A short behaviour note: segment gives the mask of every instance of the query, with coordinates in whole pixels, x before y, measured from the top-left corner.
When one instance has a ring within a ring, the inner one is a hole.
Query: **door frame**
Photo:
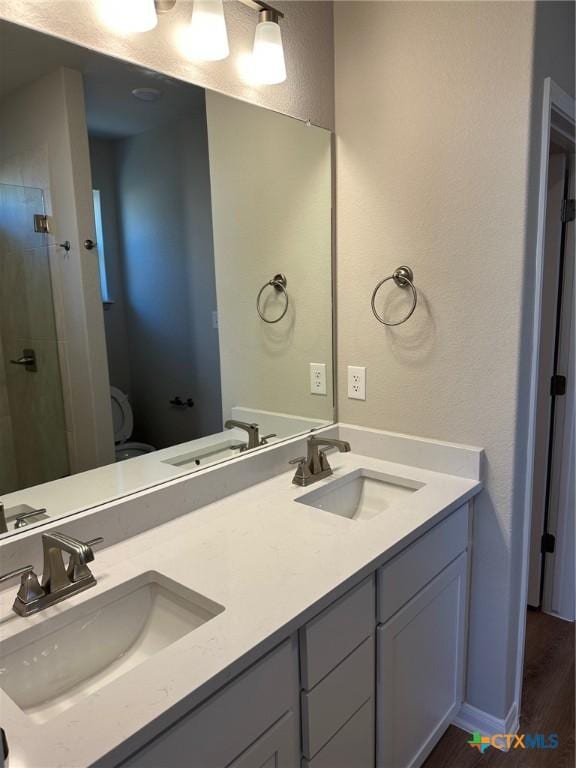
[[[558,130],[564,134],[566,122],[576,127],[576,101],[558,86],[549,76],[544,82],[540,153],[535,270],[534,303],[534,316],[532,330],[532,350],[530,368],[530,386],[526,459],[527,463],[524,491],[524,510],[522,535],[522,555],[519,603],[518,642],[515,682],[515,702],[520,705],[522,693],[526,627],[526,609],[527,605],[532,511],[533,467],[536,446],[535,433],[540,359],[539,348],[544,270],[544,258],[546,211],[548,188],[549,147],[552,129]]]

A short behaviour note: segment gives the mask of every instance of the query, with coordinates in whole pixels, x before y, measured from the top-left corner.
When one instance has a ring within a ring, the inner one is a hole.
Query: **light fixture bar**
[[[253,10],[260,11],[269,11],[274,13],[277,18],[284,18],[284,14],[280,11],[275,8],[262,0],[238,0],[242,3]]]
[[[267,10],[275,12],[279,18],[284,18],[284,14],[262,0],[238,0],[253,10]],[[154,0],[155,2],[156,10],[159,15],[170,11],[175,7],[177,0]]]
[[[156,10],[157,14],[163,14],[168,12],[172,10],[176,4],[176,0],[155,0]]]

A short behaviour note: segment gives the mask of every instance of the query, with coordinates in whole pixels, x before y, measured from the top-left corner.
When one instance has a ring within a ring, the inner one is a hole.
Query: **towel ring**
[[[371,305],[373,313],[377,320],[384,325],[389,326],[397,326],[407,321],[413,314],[417,305],[418,298],[416,289],[413,283],[413,272],[411,268],[407,266],[400,266],[389,276],[380,281],[376,286],[372,294]],[[403,289],[410,288],[412,292],[413,298],[412,306],[406,315],[398,321],[394,322],[386,321],[383,317],[378,314],[375,303],[377,294],[382,285],[392,279],[397,286]]]
[[[287,279],[285,275],[281,273],[275,275],[272,279],[263,285],[258,294],[256,302],[256,306],[258,314],[263,321],[269,324],[273,324],[279,322],[287,313],[289,306],[289,297],[286,286],[287,286]],[[260,304],[261,297],[264,291],[268,287],[273,287],[277,293],[284,293],[285,302],[285,306],[281,314],[276,319],[267,319],[264,315],[261,309]]]

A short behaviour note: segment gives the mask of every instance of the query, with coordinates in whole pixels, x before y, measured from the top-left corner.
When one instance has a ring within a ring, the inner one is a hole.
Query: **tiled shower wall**
[[[34,232],[33,215],[45,211],[42,189],[0,183],[0,330],[2,361],[0,373],[0,418],[6,432],[0,444],[0,489],[2,493],[45,482],[68,474],[68,451],[52,287],[48,236]],[[0,164],[0,180],[24,180],[27,176],[24,157]],[[37,359],[37,372],[9,362],[22,356],[25,349],[34,349]]]
[[[0,336],[0,494],[4,494],[16,488],[18,481],[16,469],[14,445],[13,446],[12,423],[9,404],[7,387],[5,357],[1,333]]]

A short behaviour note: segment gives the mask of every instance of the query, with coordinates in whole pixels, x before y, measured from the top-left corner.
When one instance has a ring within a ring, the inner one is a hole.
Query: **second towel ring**
[[[379,282],[376,286],[372,294],[371,305],[373,313],[377,320],[384,325],[389,326],[396,326],[404,323],[411,317],[416,307],[418,298],[416,289],[413,282],[414,277],[412,269],[407,266],[400,266],[390,275]],[[377,312],[375,303],[377,294],[382,285],[392,279],[396,285],[403,289],[410,287],[413,297],[413,301],[410,309],[406,315],[398,321],[394,322],[387,321]]]
[[[263,285],[258,294],[256,302],[256,306],[258,314],[263,321],[269,324],[273,324],[279,322],[287,313],[289,306],[289,296],[287,290],[287,279],[285,275],[281,273],[274,275],[274,277]],[[274,319],[267,319],[262,312],[260,305],[260,301],[262,294],[267,287],[273,287],[277,293],[284,293],[285,302],[285,306],[281,314]]]

